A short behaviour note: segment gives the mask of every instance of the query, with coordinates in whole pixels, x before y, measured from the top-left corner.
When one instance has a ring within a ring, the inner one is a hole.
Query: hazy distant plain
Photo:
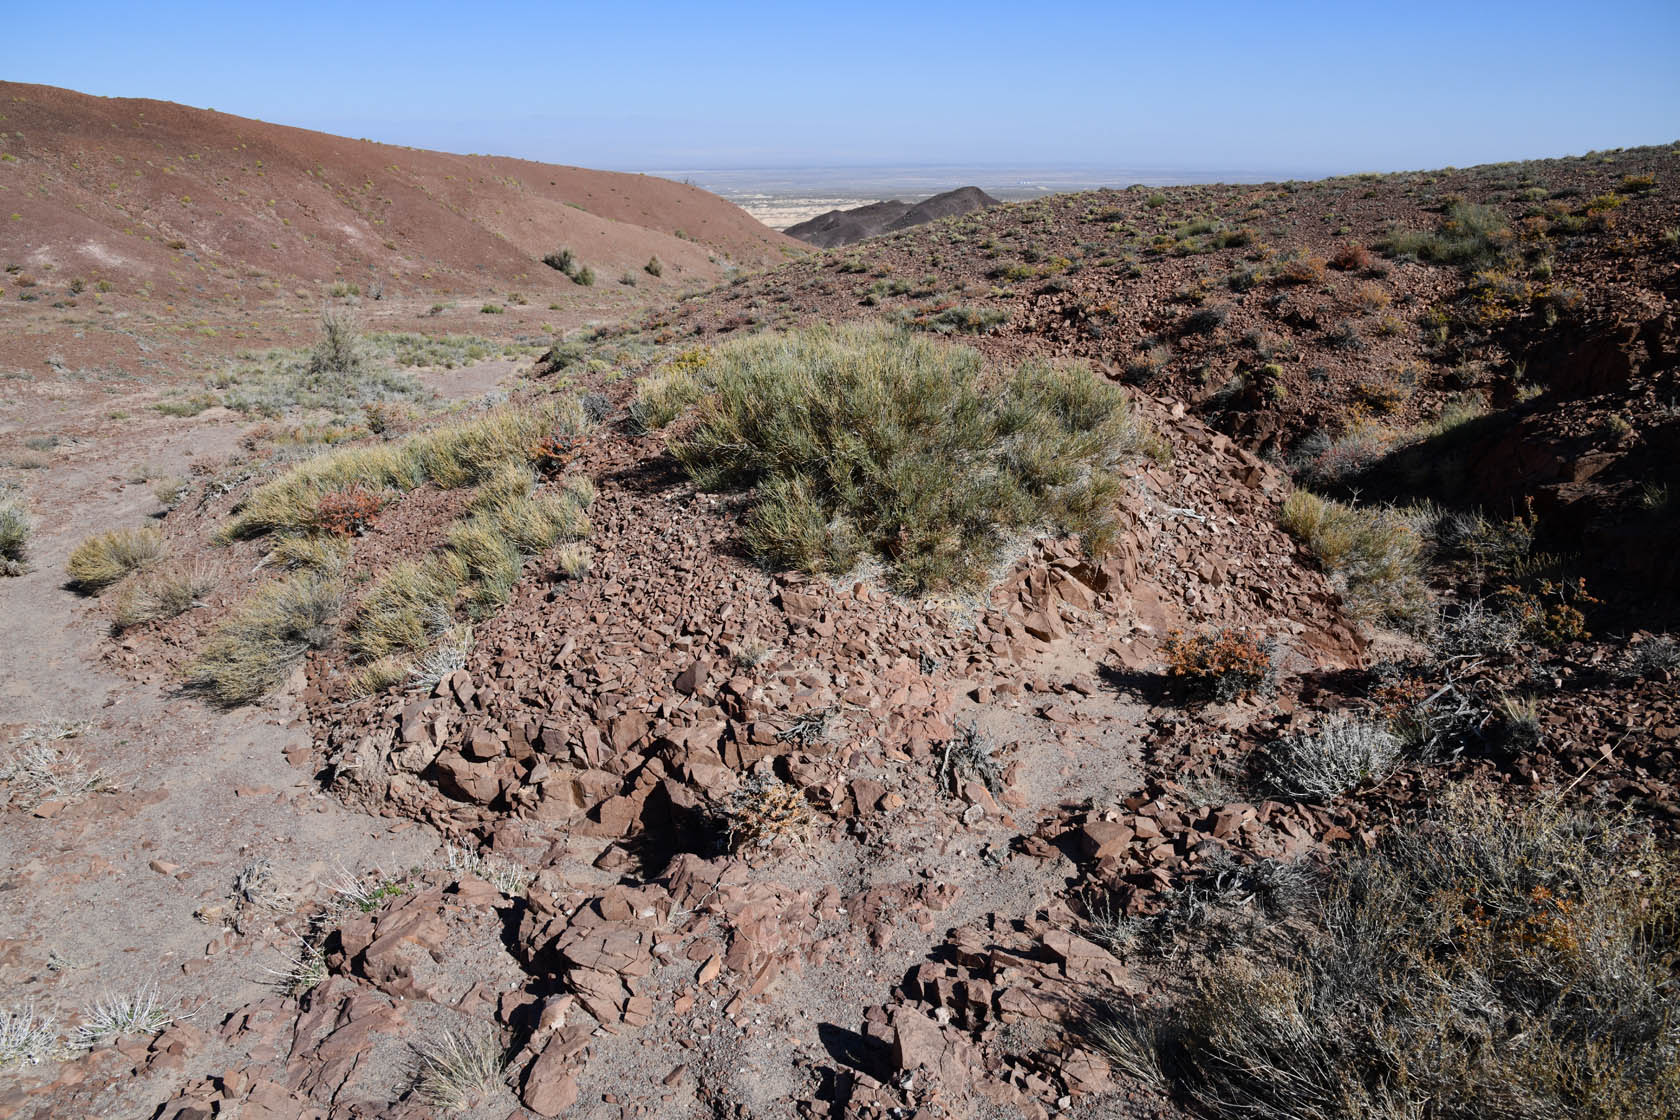
[[[924,166],[853,166],[778,168],[661,169],[649,173],[688,182],[728,199],[771,228],[780,230],[831,210],[847,209],[892,198],[913,202],[960,186],[977,186],[1003,201],[1019,201],[1053,193],[1140,184],[1153,186],[1203,182],[1258,182],[1290,177],[1287,173],[1236,168],[1195,171],[1168,168],[1078,167],[1051,168],[1025,165],[932,165]]]

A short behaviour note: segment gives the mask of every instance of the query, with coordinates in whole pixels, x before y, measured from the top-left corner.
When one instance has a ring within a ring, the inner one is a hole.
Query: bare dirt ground
[[[16,812],[0,839],[8,903],[0,920],[0,978],[13,1002],[69,1015],[104,998],[154,990],[173,1013],[201,1022],[264,994],[296,954],[294,913],[332,899],[333,885],[372,869],[406,870],[435,858],[441,841],[431,829],[365,816],[322,793],[308,772],[310,734],[294,689],[257,706],[222,712],[184,694],[177,676],[167,671],[120,670],[107,662],[109,619],[99,604],[63,587],[65,561],[76,542],[104,528],[143,524],[161,510],[148,482],[130,477],[136,464],[184,477],[195,461],[230,454],[248,422],[220,408],[185,421],[142,412],[133,421],[74,422],[44,468],[15,473],[38,519],[30,571],[2,585],[7,638],[0,653],[0,709],[7,737],[48,747],[99,779],[96,792],[47,798],[31,810]],[[424,379],[446,400],[477,396],[513,379],[516,362],[489,360]],[[29,431],[55,434],[51,412],[38,408],[26,419]],[[141,409],[133,393],[116,400]]]

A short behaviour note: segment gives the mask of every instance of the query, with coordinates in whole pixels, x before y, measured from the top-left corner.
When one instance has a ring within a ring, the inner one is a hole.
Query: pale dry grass
[[[158,561],[166,551],[165,539],[159,531],[150,527],[109,530],[84,539],[72,552],[66,565],[71,584],[76,590],[89,594],[96,593],[119,581],[132,572],[148,567]]]

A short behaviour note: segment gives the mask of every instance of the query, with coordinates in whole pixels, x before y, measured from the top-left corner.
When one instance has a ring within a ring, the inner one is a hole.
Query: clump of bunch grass
[[[33,1005],[0,1009],[0,1070],[14,1064],[35,1065],[54,1056],[60,1049],[56,1030],[47,1020],[39,1015]]]
[[[90,1048],[127,1036],[156,1034],[177,1020],[177,1012],[163,1000],[155,983],[149,983],[129,994],[108,994],[85,1011],[82,1024],[77,1028],[77,1037],[81,1044]]]
[[[85,539],[72,552],[68,560],[67,569],[71,586],[84,594],[94,594],[119,581],[130,573],[150,566],[164,555],[166,547],[162,534],[154,528],[142,528],[110,530]]]
[[[507,1061],[503,1049],[489,1033],[447,1029],[417,1046],[415,1050],[414,1091],[419,1098],[432,1107],[447,1112],[465,1111],[501,1085]]]
[[[1101,553],[1113,536],[1111,509],[1122,484],[1117,468],[1145,439],[1123,393],[1081,366],[1032,363],[1007,371],[987,369],[977,351],[872,323],[749,337],[720,347],[706,373],[711,387],[700,403],[698,426],[672,450],[703,488],[756,488],[742,535],[751,551],[768,565],[817,572],[844,573],[867,555],[886,560],[892,585],[908,592],[973,586],[982,580],[1010,535],[1042,526],[1079,533],[1091,554]]]
[[[1673,1026],[1673,984],[1680,958],[1680,895],[1674,858],[1624,819],[1569,811],[1553,801],[1512,807],[1460,789],[1447,798],[1438,817],[1388,832],[1376,854],[1334,864],[1299,937],[1260,939],[1224,951],[1199,977],[1194,992],[1163,1012],[1118,1005],[1110,1019],[1142,1028],[1102,1035],[1121,1066],[1158,1077],[1207,1114],[1273,1119],[1380,1120],[1556,1117],[1619,1120],[1680,1117],[1680,1038]]]
[[[174,618],[195,606],[203,596],[216,586],[217,578],[213,571],[199,564],[184,564],[144,574],[123,590],[117,600],[113,617],[114,626],[118,631],[149,622]]]
[[[1282,504],[1280,524],[1313,554],[1344,598],[1351,613],[1362,620],[1413,629],[1425,625],[1430,609],[1429,593],[1422,577],[1423,542],[1415,530],[1395,511],[1354,507],[1298,489]]]
[[[233,539],[247,538],[273,532],[304,532],[313,525],[323,497],[357,487],[372,491],[408,492],[428,481],[444,489],[465,487],[482,481],[508,462],[523,461],[529,449],[545,437],[580,435],[588,424],[580,406],[572,397],[560,397],[537,406],[500,408],[481,417],[411,435],[402,441],[335,452],[304,462],[285,475],[255,490],[225,532]]]
[[[232,705],[253,701],[283,682],[307,651],[326,647],[335,636],[333,622],[343,606],[345,590],[340,573],[302,570],[265,585],[241,606],[218,630],[188,673],[192,682],[222,703]]]
[[[348,645],[357,657],[372,664],[388,658],[420,654],[438,644],[451,630],[455,600],[463,595],[470,606],[482,612],[506,600],[518,579],[525,559],[559,542],[580,540],[591,531],[587,511],[594,498],[593,486],[583,479],[567,479],[560,487],[538,490],[535,474],[523,463],[510,463],[481,486],[464,516],[447,528],[444,545],[425,559],[402,561],[387,571],[364,597],[349,628]]]
[[[556,572],[562,579],[573,580],[582,578],[588,571],[592,562],[592,550],[585,544],[573,542],[561,546],[556,552],[555,561]]]
[[[29,570],[27,561],[29,541],[34,529],[34,522],[21,498],[10,495],[0,498],[0,576],[20,576]]]

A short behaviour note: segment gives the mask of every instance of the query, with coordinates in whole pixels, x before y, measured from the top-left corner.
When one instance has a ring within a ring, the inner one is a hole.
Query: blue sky
[[[1007,3],[620,3],[102,3],[13,4],[0,45],[0,77],[109,95],[150,97],[380,141],[621,169],[924,163],[1084,165],[1318,173],[1457,165],[1680,140],[1680,1],[1579,3],[1369,2]]]

